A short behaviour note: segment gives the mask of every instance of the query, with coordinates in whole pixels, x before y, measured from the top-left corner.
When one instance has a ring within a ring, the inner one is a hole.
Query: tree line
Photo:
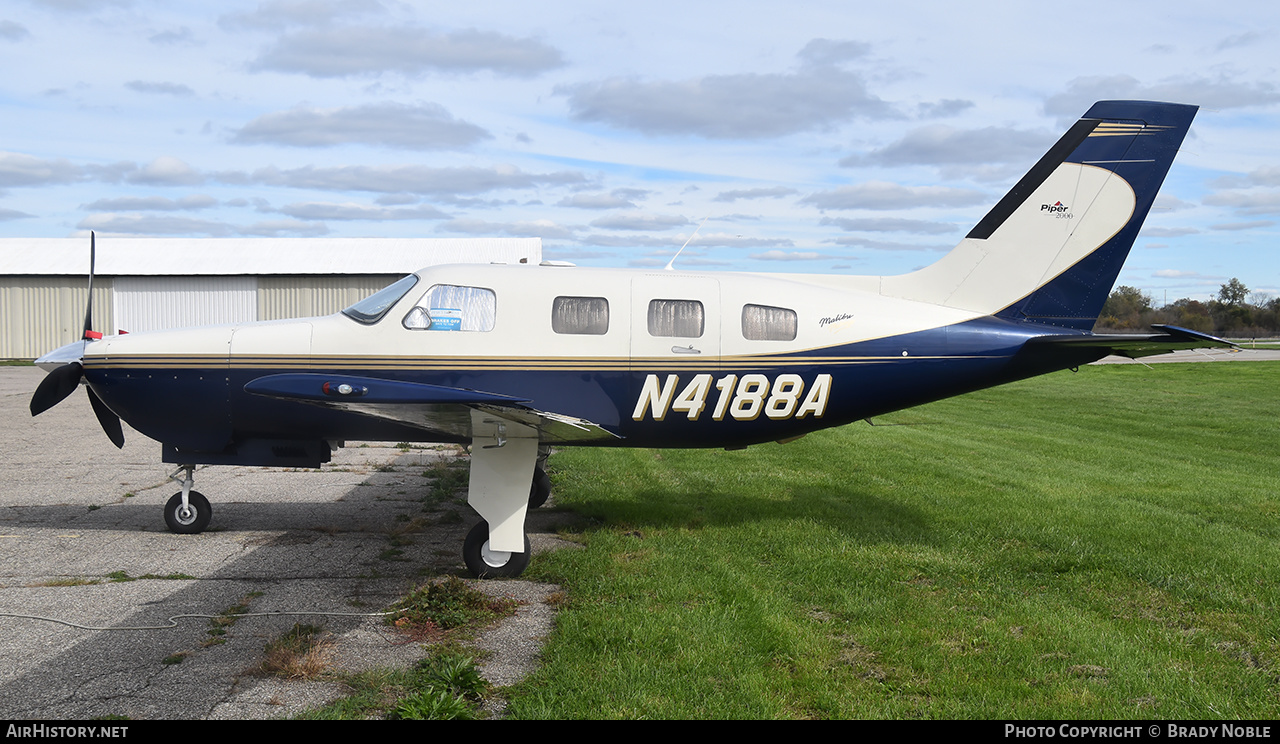
[[[1183,298],[1158,308],[1154,308],[1151,296],[1134,287],[1122,285],[1113,290],[1105,303],[1095,328],[1097,332],[1144,331],[1154,324],[1169,324],[1216,335],[1240,338],[1274,337],[1280,335],[1280,297],[1272,297],[1266,293],[1251,292],[1239,279],[1233,278],[1221,286],[1216,296],[1206,302]]]

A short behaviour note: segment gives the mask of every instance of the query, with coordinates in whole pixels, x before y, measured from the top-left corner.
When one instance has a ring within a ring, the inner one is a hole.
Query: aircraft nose
[[[83,358],[86,341],[81,340],[70,343],[46,353],[35,360],[35,364],[46,372],[51,372],[56,369],[72,362],[80,362]]]

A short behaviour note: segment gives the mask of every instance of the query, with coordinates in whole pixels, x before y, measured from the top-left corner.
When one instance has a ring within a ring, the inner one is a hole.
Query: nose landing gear
[[[182,490],[171,497],[164,509],[164,518],[169,530],[177,534],[199,534],[207,528],[210,521],[212,512],[210,503],[201,493],[192,490],[194,465],[182,465],[169,478],[182,485]],[[185,477],[179,477],[179,473],[185,473]]]

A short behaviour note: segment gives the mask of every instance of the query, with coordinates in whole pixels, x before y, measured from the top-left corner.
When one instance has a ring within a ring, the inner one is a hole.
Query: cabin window
[[[453,331],[473,331],[485,332],[493,330],[496,314],[496,294],[487,288],[439,284],[431,287],[404,319],[403,327],[414,330]]]
[[[417,275],[411,274],[374,294],[350,306],[342,311],[347,316],[363,324],[372,324],[380,320],[388,310],[411,290],[418,280]]]
[[[697,338],[703,336],[705,321],[703,304],[698,301],[686,300],[656,299],[650,301],[647,316],[649,333],[653,336],[666,337]]]
[[[554,299],[552,311],[552,329],[557,334],[593,335],[605,335],[609,327],[609,304],[607,298],[597,297],[571,297],[561,296]]]
[[[798,324],[796,311],[777,307],[747,304],[743,307],[742,318],[742,332],[746,340],[789,341],[796,339]]]

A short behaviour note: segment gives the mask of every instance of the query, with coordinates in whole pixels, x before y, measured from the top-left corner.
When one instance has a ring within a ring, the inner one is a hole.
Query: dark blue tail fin
[[[1058,155],[1055,150],[1066,150],[1059,161],[1108,170],[1123,179],[1133,191],[1135,201],[1131,216],[1110,239],[1034,291],[997,313],[1002,318],[1021,319],[1084,330],[1092,329],[1198,109],[1194,105],[1125,101],[1105,101],[1096,103],[1041,162],[974,228],[969,237],[984,237],[998,230],[1002,207],[1019,193],[1033,193],[1032,179],[1047,177],[1037,172],[1058,166],[1049,159]],[[1048,205],[1047,210],[1072,209],[1073,205],[1058,199]]]
[[[1197,110],[1196,106],[1134,101],[1107,101],[1096,103],[971,231],[958,246],[936,263],[911,274],[882,278],[882,293],[1015,320],[1082,330],[1092,329]]]

